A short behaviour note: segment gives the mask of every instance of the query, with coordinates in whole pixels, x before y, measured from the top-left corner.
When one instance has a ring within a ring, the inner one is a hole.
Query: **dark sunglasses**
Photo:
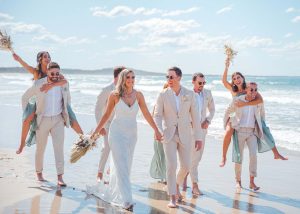
[[[131,79],[129,78],[134,79],[135,79],[135,76],[126,76],[126,79]]]
[[[252,89],[249,91],[254,92],[254,91],[257,92],[257,88],[255,89],[250,88]]]
[[[170,75],[171,76],[167,75],[166,74],[166,79],[170,79],[171,80],[175,79],[175,77]]]
[[[205,80],[204,82],[198,82],[199,86],[204,85],[206,84]]]
[[[54,72],[49,73],[52,75],[50,76],[59,76],[61,74],[58,72],[54,73],[56,72]]]

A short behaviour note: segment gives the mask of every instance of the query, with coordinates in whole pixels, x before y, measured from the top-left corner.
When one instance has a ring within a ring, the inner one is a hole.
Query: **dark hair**
[[[119,67],[115,67],[114,70],[113,75],[114,73],[114,78],[118,77],[119,73],[120,74],[122,70],[126,69],[126,67],[122,66],[117,66]]]
[[[235,72],[232,74],[232,78],[230,79],[232,79],[231,83],[232,91],[234,92],[238,92],[238,87],[234,84],[233,79],[234,76],[237,75],[241,76],[243,80],[242,89],[245,90],[246,88],[246,81],[244,76],[239,72]]]
[[[195,81],[197,77],[205,78],[203,77],[205,77],[202,73],[198,72],[200,73],[194,73],[192,79],[194,81]]]
[[[47,75],[44,73],[43,74],[41,62],[44,55],[44,54],[48,54],[50,58],[51,58],[49,53],[45,51],[40,51],[37,55],[36,62],[37,60],[37,64],[36,69],[38,73],[38,76],[41,78],[45,76]]]
[[[168,71],[174,71],[175,72],[177,76],[182,77],[182,73],[181,69],[175,66],[170,68],[169,67]]]
[[[50,62],[47,66],[47,70],[49,70],[55,68],[56,68],[60,69],[60,65],[59,67],[58,63],[54,62]]]

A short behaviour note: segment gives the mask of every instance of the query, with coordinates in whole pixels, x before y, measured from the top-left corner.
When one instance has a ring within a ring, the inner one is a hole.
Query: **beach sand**
[[[166,207],[168,200],[164,185],[149,177],[149,169],[153,152],[153,133],[149,126],[139,123],[138,132],[138,140],[134,156],[131,179],[135,204],[134,213],[273,213],[300,213],[300,172],[299,168],[300,162],[300,153],[279,149],[283,154],[289,157],[288,161],[274,160],[271,152],[258,155],[258,175],[256,182],[261,188],[260,192],[256,193],[249,191],[248,186],[249,181],[248,174],[248,152],[245,150],[245,158],[243,166],[242,181],[244,188],[240,194],[235,194],[234,165],[230,160],[231,150],[228,154],[229,161],[223,169],[218,166],[220,159],[222,144],[220,140],[215,140],[213,136],[208,135],[203,156],[199,169],[199,183],[204,195],[197,198],[192,197],[190,187],[184,194],[185,198],[184,202],[180,203],[178,209],[170,209]],[[46,150],[44,166],[44,174],[48,182],[39,182],[35,181],[34,164],[34,158],[35,146],[27,147],[21,155],[16,155],[15,151],[19,142],[21,126],[21,108],[1,105],[0,138],[0,213],[127,213],[123,210],[112,206],[96,198],[85,193],[85,185],[95,184],[100,148],[96,148],[74,164],[69,163],[70,147],[77,137],[71,128],[66,130],[65,149],[65,171],[64,180],[69,185],[65,188],[56,187],[56,172],[51,140]],[[93,115],[85,115],[77,114],[78,119],[84,130],[89,131],[96,125]]]

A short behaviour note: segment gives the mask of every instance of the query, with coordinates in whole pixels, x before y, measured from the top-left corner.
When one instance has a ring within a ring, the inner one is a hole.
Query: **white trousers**
[[[64,123],[63,119],[61,115],[56,115],[58,116],[48,117],[43,117],[39,127],[37,131],[36,132],[36,142],[37,140],[36,147],[35,162],[36,172],[40,174],[43,170],[43,168],[44,154],[48,139],[49,134],[51,135],[55,159],[57,174],[60,175],[64,173]]]

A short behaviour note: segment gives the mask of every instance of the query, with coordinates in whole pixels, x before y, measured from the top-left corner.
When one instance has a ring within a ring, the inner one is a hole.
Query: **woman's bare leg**
[[[281,155],[278,151],[276,146],[274,146],[272,150],[272,151],[274,155],[274,159],[287,160],[289,159]]]
[[[223,141],[223,142],[222,159],[219,165],[220,167],[224,167],[226,163],[226,159],[227,153],[231,140],[231,138],[233,134],[234,129],[230,126],[230,123],[228,123],[226,127],[225,135]]]
[[[30,125],[33,119],[34,119],[35,113],[34,111],[33,113],[28,116],[23,122],[22,125],[21,140],[18,150],[17,149],[16,154],[20,154],[25,146],[26,137],[27,137],[30,127]]]

